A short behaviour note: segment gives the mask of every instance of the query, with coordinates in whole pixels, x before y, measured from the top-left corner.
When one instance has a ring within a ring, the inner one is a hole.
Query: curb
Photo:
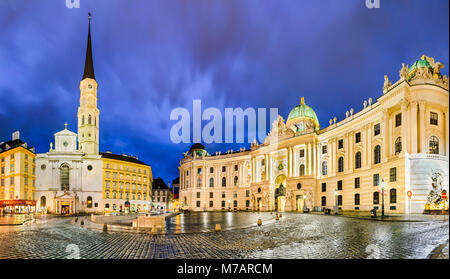
[[[21,223],[12,223],[4,224],[0,224],[0,226],[20,226],[26,223],[27,222],[32,221],[32,219],[28,219],[26,220]]]
[[[447,220],[413,220],[406,220],[398,219],[400,220],[385,219],[381,219],[381,217],[374,218],[368,217],[354,216],[339,214],[338,215],[332,214],[328,215],[322,214],[317,214],[313,213],[313,215],[328,216],[333,216],[350,218],[364,220],[372,221],[391,222],[447,222]]]

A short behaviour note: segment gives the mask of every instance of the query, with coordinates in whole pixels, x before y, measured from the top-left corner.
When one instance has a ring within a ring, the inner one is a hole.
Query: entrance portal
[[[66,215],[70,214],[70,206],[69,202],[61,202],[61,213],[62,215]]]
[[[296,198],[296,211],[301,212],[303,212],[304,206],[304,199],[302,195],[297,195]]]
[[[276,211],[284,212],[286,199],[285,194],[286,196],[286,176],[284,175],[279,175],[275,180],[275,201],[274,206]]]

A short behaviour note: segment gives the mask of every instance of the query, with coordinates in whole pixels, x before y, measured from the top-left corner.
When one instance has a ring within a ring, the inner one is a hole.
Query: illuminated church
[[[425,211],[448,208],[448,198],[441,198],[449,190],[449,80],[439,72],[444,65],[427,56],[423,56],[410,66],[403,65],[397,82],[392,83],[386,75],[381,96],[376,100],[365,100],[361,111],[355,112],[353,108],[346,112],[346,117],[341,122],[331,118],[327,127],[321,127],[315,112],[302,98],[300,104],[293,108],[286,121],[280,116],[272,125],[271,131],[262,144],[254,142],[249,150],[243,149],[233,152],[209,154],[202,144],[197,143],[192,146],[180,163],[180,204],[191,211],[247,210],[260,211],[319,211],[326,208],[350,211],[367,211],[375,208],[379,210],[384,206],[386,213],[421,213]]]
[[[80,93],[79,104],[77,116],[78,132],[75,133],[67,129],[67,123],[63,130],[54,134],[55,142],[50,144],[49,152],[36,155],[36,189],[37,211],[43,213],[67,214],[105,212],[145,212],[151,210],[151,194],[152,174],[150,166],[133,156],[113,154],[109,152],[99,152],[100,142],[99,135],[100,113],[97,103],[98,99],[97,94],[98,84],[95,77],[91,40],[90,15],[84,74],[79,85]]]

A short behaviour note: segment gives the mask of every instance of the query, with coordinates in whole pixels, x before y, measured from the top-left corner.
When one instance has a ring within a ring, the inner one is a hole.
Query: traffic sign
[[[447,193],[446,192],[442,192],[442,199],[446,199],[447,197]]]
[[[407,193],[408,198],[411,199],[412,195],[412,191],[409,190]]]

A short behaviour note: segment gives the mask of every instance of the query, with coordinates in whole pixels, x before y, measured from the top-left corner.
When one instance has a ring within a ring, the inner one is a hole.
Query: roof
[[[163,180],[163,179],[158,177],[153,180],[152,189],[155,190],[166,190],[166,189],[168,190],[169,188]]]
[[[32,148],[25,147],[27,143],[23,141],[20,139],[14,139],[16,140],[11,140],[7,142],[4,142],[0,144],[0,153],[2,153],[7,151],[21,146],[26,149],[33,153],[35,152],[31,150]]]
[[[89,12],[89,18],[88,37],[86,55],[85,66],[84,70],[83,79],[88,78],[95,79],[94,69],[93,62],[92,51],[91,40],[90,23],[91,15]]]
[[[196,143],[194,144],[193,144],[189,150],[189,154],[190,153],[195,150],[205,150],[204,144],[203,146],[201,143]]]
[[[316,125],[316,129],[319,129],[320,125],[318,119],[314,110],[310,107],[306,105],[303,98],[302,97],[301,102],[301,103],[293,108],[289,114],[286,124],[291,121],[295,119],[302,120],[300,119],[308,118],[312,119]]]
[[[115,154],[107,152],[106,153],[102,152],[99,152],[102,158],[117,160],[124,161],[132,163],[139,164],[147,166],[150,166],[134,157],[130,157],[128,156]]]
[[[179,180],[180,182],[179,177],[176,178],[172,181],[172,185],[177,184],[179,184]]]

